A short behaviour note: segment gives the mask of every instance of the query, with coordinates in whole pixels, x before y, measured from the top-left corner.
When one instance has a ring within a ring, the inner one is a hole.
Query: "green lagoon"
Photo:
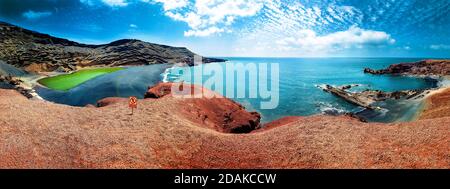
[[[65,74],[52,77],[48,77],[40,80],[38,82],[42,85],[54,90],[65,91],[67,91],[83,83],[99,76],[118,71],[123,69],[125,68],[118,67],[114,67],[112,68],[99,68],[82,70],[69,74]]]

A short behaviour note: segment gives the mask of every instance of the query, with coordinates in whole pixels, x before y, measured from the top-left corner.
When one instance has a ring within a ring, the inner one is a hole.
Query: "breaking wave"
[[[317,105],[320,112],[325,115],[333,115],[333,116],[345,114],[347,111],[341,108],[336,107],[329,103],[321,102],[317,103]]]

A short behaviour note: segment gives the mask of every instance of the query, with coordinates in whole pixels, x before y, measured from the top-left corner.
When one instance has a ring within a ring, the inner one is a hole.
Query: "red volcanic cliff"
[[[247,112],[243,106],[233,101],[213,92],[191,84],[182,84],[178,86],[180,91],[184,89],[184,94],[190,94],[190,97],[179,99],[182,104],[180,107],[186,118],[196,123],[223,133],[248,133],[258,128],[260,124],[260,114],[256,112]],[[172,90],[173,83],[161,83],[155,86],[150,87],[145,95],[145,98],[160,98],[172,94],[171,88]],[[205,95],[215,96],[212,98],[207,98]]]

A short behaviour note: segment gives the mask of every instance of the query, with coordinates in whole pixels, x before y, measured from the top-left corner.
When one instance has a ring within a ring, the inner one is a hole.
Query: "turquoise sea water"
[[[385,58],[227,58],[229,62],[218,64],[224,68],[229,64],[244,64],[277,63],[279,66],[279,106],[274,109],[260,109],[260,101],[267,101],[260,98],[231,98],[244,105],[248,110],[261,112],[263,122],[267,122],[287,116],[307,116],[317,114],[331,114],[333,115],[345,112],[359,112],[363,109],[321,90],[316,86],[327,84],[338,86],[352,84],[361,85],[352,90],[374,89],[386,91],[391,91],[417,89],[431,88],[436,86],[436,81],[420,78],[388,75],[378,76],[363,73],[363,69],[367,67],[374,69],[378,69],[385,68],[394,63],[419,61],[419,59]],[[411,120],[421,105],[421,101],[402,100],[377,103],[384,109],[376,112],[364,112],[365,117],[371,121],[387,122]],[[193,76],[184,73],[190,73],[185,69],[190,69],[191,73],[194,68],[172,68],[166,77],[168,81],[183,81],[192,83],[201,84],[199,81],[194,82]],[[204,76],[203,82],[210,78]],[[226,86],[222,94],[226,95]],[[224,69],[224,72],[231,71]],[[226,76],[226,72],[222,75]]]
[[[367,67],[375,69],[381,69],[395,63],[416,61],[421,59],[383,58],[227,58],[229,62],[223,63],[213,63],[224,68],[228,64],[246,64],[277,63],[279,67],[279,106],[274,109],[260,109],[260,102],[268,99],[254,98],[231,98],[243,105],[249,110],[261,113],[263,122],[271,121],[286,116],[306,116],[318,114],[339,114],[345,112],[359,112],[363,109],[323,91],[316,86],[326,84],[335,85],[360,84],[354,90],[375,89],[389,91],[430,88],[437,86],[435,81],[422,78],[382,75],[384,76],[376,76],[363,73],[363,69]],[[148,87],[164,80],[175,81],[193,82],[192,78],[185,74],[189,70],[196,69],[191,67],[177,67],[168,69],[168,65],[150,65],[130,68],[96,78],[66,92],[55,91],[38,87],[37,92],[45,99],[59,103],[80,106],[88,104],[94,104],[102,98],[115,96],[120,97],[136,96],[142,98]],[[378,103],[384,110],[373,112],[363,112],[364,116],[371,121],[389,122],[410,120],[421,106],[421,101],[400,100]],[[207,75],[203,81],[208,80]],[[235,86],[237,82],[247,82],[245,81],[236,81]],[[195,82],[200,85],[203,82]]]

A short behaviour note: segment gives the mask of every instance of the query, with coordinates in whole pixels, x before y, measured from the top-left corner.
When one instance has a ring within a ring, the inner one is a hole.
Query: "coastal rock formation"
[[[9,86],[9,87],[6,88],[10,88],[14,89],[24,96],[30,99],[35,97],[38,96],[32,88],[28,86],[23,85],[23,81],[20,79],[16,77],[14,77],[10,75],[6,76],[0,75],[0,84],[5,84]]]
[[[364,68],[364,73],[375,74],[375,75],[386,74],[392,74],[415,75],[424,75],[429,76],[433,75],[440,76],[450,75],[450,60],[424,60],[419,62],[411,63],[406,63],[394,64],[385,69],[378,70],[374,70],[369,68]]]
[[[24,68],[26,71],[33,72],[64,71],[72,71],[76,70],[80,67],[93,66],[113,66],[136,65],[142,65],[168,63],[185,63],[189,65],[194,65],[194,53],[183,47],[174,47],[144,42],[139,40],[129,39],[120,40],[102,45],[87,45],[60,38],[58,38],[21,28],[4,22],[0,22],[0,58],[9,64]],[[213,58],[203,58],[203,63],[218,62],[223,62],[226,60]]]
[[[15,77],[9,76],[11,75],[6,76],[0,75],[0,82],[5,82],[11,85],[18,85],[23,82],[24,81],[22,81],[19,79]]]
[[[283,124],[264,131],[243,135],[225,134],[206,128],[199,122],[190,120],[185,114],[185,108],[196,105],[168,96],[157,99],[145,99],[139,101],[139,107],[134,115],[130,115],[127,105],[119,103],[100,108],[87,108],[66,106],[43,101],[30,101],[15,91],[0,89],[0,162],[0,168],[445,168],[450,168],[449,144],[450,117],[435,118],[405,123],[363,123],[347,117],[314,116],[297,119]]]
[[[356,93],[363,96],[364,96],[369,99],[371,99],[374,101],[384,101],[390,99],[396,99],[396,100],[404,98],[405,99],[416,99],[424,97],[428,92],[429,94],[429,90],[407,90],[391,92],[386,92],[378,90],[365,90],[361,92]]]
[[[390,92],[386,92],[378,90],[366,90],[359,92],[353,92],[347,91],[353,87],[351,85],[347,85],[339,87],[335,87],[330,85],[325,85],[325,87],[321,87],[323,90],[341,98],[353,104],[369,109],[374,110],[380,108],[372,106],[373,102],[385,101],[389,99],[416,99],[424,97],[427,93],[431,92],[428,90],[409,90]]]
[[[370,98],[362,93],[353,93],[346,91],[346,90],[350,88],[349,86],[339,87],[334,87],[330,85],[326,85],[326,86],[322,88],[323,90],[341,98],[353,104],[369,109],[373,110],[377,108],[370,105],[374,102],[374,99]]]
[[[171,93],[172,85],[174,83],[160,83],[157,85],[149,87],[147,92],[145,93],[144,98],[160,98],[170,94]]]
[[[178,86],[180,91],[183,91],[183,95],[191,95],[187,98],[176,98],[181,105],[183,114],[188,119],[199,124],[223,133],[247,133],[251,132],[259,127],[261,117],[259,113],[255,112],[247,112],[243,106],[218,94],[212,94],[213,92],[198,86],[190,84],[181,84]],[[151,87],[150,86],[144,98],[161,98],[172,94],[171,90],[174,83],[161,83],[155,86]],[[208,98],[205,96],[215,96],[212,98]]]

